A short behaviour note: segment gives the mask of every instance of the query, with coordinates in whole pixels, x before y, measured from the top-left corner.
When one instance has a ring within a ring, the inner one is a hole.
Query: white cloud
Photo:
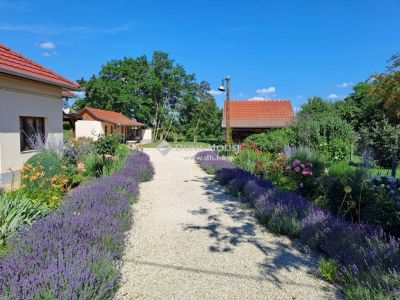
[[[271,87],[265,88],[256,89],[256,93],[260,95],[265,97],[266,96],[271,95],[269,94],[274,94],[276,92],[276,88],[273,86],[269,86]]]
[[[332,100],[336,100],[340,98],[339,97],[337,94],[330,94],[328,97],[328,99]]]
[[[301,99],[305,98],[301,95],[296,96],[297,99]]]
[[[55,35],[71,33],[90,34],[115,34],[120,32],[129,31],[133,29],[136,26],[141,25],[138,23],[134,23],[130,22],[119,26],[109,27],[99,27],[77,26],[63,26],[57,25],[49,26],[26,24],[12,24],[8,23],[0,22],[0,31],[10,31],[25,32],[37,34],[42,34]]]
[[[53,55],[51,53],[47,52],[43,52],[41,55],[41,56],[46,57],[50,57]]]
[[[209,92],[209,94],[213,95],[214,96],[218,96],[223,94],[223,92],[218,90],[212,90],[212,88]]]
[[[344,82],[336,85],[338,86],[336,87],[343,88],[348,88],[353,86],[354,84],[351,82]]]
[[[81,92],[73,92],[77,98],[82,98],[80,99],[85,98],[85,92],[83,91],[79,91]]]
[[[263,97],[259,97],[257,96],[255,97],[249,98],[249,100],[261,101],[262,100],[267,100],[267,99]]]
[[[42,49],[55,49],[56,47],[54,43],[52,42],[42,42],[44,43],[40,43],[39,46]]]
[[[245,95],[245,93],[241,92],[238,94],[238,97],[244,97]]]

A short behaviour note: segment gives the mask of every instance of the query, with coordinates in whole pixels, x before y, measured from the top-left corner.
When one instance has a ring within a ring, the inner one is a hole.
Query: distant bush
[[[395,152],[395,159],[396,163],[400,161],[400,125],[390,125],[387,119],[376,121],[372,121],[368,127],[362,129],[360,133],[360,138],[358,142],[360,148],[364,150],[368,149],[372,150],[373,158],[377,161],[379,166],[386,168],[391,168],[393,163],[393,152]]]
[[[349,157],[351,146],[356,141],[356,135],[351,125],[348,124],[337,115],[332,113],[314,115],[308,114],[304,114],[298,117],[292,128],[294,129],[296,139],[295,143],[299,146],[306,146],[324,156],[329,161],[339,161],[344,160]]]
[[[116,151],[117,151],[120,140],[120,136],[110,135],[106,135],[98,138],[98,139],[94,144],[96,153],[103,156],[103,158],[107,155],[111,156],[115,155]]]
[[[282,152],[285,146],[292,145],[294,141],[294,131],[290,128],[284,128],[278,129],[268,131],[263,133],[251,135],[244,140],[244,144],[254,144],[259,149],[263,151],[275,154],[278,154]]]

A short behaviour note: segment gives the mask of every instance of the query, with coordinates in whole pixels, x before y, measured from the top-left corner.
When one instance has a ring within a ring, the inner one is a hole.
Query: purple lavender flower
[[[150,176],[155,173],[147,155],[140,153],[136,153],[127,159],[125,167],[112,176],[95,180],[89,184],[72,190],[66,197],[65,203],[58,210],[35,223],[31,228],[25,228],[11,242],[12,251],[0,262],[0,298],[13,299],[104,299],[111,298],[119,279],[119,264],[115,262],[121,258],[124,244],[125,231],[129,229],[131,221],[130,198],[138,195],[138,182],[144,179],[141,172],[145,169]]]

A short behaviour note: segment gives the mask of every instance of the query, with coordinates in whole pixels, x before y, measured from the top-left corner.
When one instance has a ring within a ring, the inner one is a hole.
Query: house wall
[[[142,129],[142,139],[140,143],[143,144],[151,143],[152,141],[152,129],[150,128],[145,128],[147,129]]]
[[[45,133],[47,142],[54,142],[63,138],[62,93],[61,88],[46,84],[3,74],[0,74],[0,185],[10,184],[12,175],[9,168],[16,171],[20,170],[25,162],[37,152],[35,151],[20,152],[20,128],[19,116],[43,117],[45,120]]]
[[[98,136],[104,134],[104,128],[102,124],[102,122],[93,120],[78,120],[75,124],[75,130],[76,138],[84,137],[88,138],[92,138],[97,141]]]
[[[103,129],[104,133],[106,132],[105,128],[107,125],[107,135],[114,134],[121,134],[121,126],[120,126],[113,124],[105,122],[102,122]],[[112,127],[112,131],[111,129]]]

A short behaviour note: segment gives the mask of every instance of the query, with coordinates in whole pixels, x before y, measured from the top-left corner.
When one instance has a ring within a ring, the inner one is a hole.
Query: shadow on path
[[[218,213],[212,213],[209,209],[202,207],[189,211],[190,214],[207,217],[207,225],[189,224],[184,224],[183,230],[199,230],[208,231],[211,244],[208,251],[215,252],[230,252],[234,251],[236,247],[242,243],[249,243],[258,249],[265,257],[264,261],[258,265],[261,276],[279,286],[289,283],[286,276],[284,282],[280,279],[279,272],[283,270],[289,272],[301,269],[305,272],[315,273],[315,262],[311,256],[307,254],[298,252],[302,251],[300,247],[296,247],[296,242],[291,242],[278,236],[270,235],[270,239],[266,240],[265,235],[261,236],[257,236],[256,227],[256,220],[246,204],[225,192],[224,188],[207,175],[203,177],[196,177],[194,181],[201,182],[209,201],[219,202],[223,206]],[[221,222],[222,215],[226,215],[230,217],[233,222]],[[262,228],[260,232],[266,232]]]

